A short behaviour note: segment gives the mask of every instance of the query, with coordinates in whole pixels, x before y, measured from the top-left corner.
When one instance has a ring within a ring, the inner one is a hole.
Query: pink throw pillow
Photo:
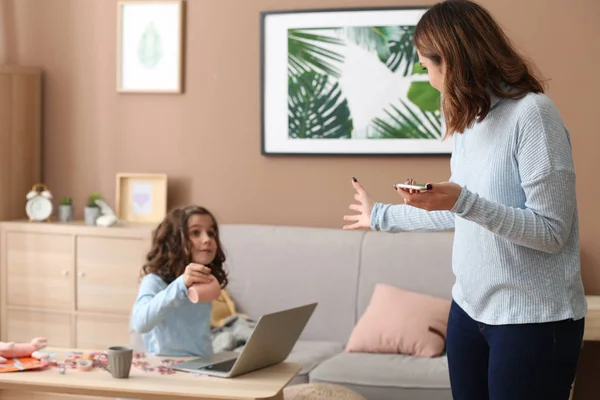
[[[424,357],[438,357],[444,352],[448,317],[451,301],[401,289],[396,287],[384,284],[377,284],[368,306],[353,330],[346,347],[347,352],[402,354]]]

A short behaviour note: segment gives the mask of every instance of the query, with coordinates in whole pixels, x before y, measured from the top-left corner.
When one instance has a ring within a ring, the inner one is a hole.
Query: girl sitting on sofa
[[[141,334],[147,353],[171,356],[207,356],[213,354],[210,328],[211,322],[212,301],[218,298],[221,291],[228,283],[227,275],[224,269],[225,255],[220,242],[217,222],[211,212],[200,206],[189,206],[171,210],[153,233],[152,246],[142,270],[142,277],[137,298],[133,306],[131,321],[131,327],[134,332]],[[195,290],[197,303],[192,302],[187,294]]]

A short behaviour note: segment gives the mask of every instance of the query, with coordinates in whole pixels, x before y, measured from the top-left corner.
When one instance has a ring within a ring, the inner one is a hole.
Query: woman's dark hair
[[[543,93],[544,89],[541,79],[531,70],[535,67],[517,52],[506,35],[488,11],[473,1],[465,0],[448,0],[434,5],[421,17],[415,29],[414,40],[417,50],[442,70],[444,77],[444,87],[442,98],[442,110],[446,123],[446,130],[444,137],[463,132],[475,122],[483,120],[489,112],[491,107],[490,93],[500,98],[520,99],[530,92]]]
[[[186,266],[191,263],[192,243],[189,237],[188,226],[190,218],[194,215],[208,215],[213,221],[216,245],[216,254],[214,260],[206,267],[210,268],[223,289],[228,283],[227,275],[224,269],[224,263],[226,259],[220,240],[218,225],[212,213],[203,207],[192,205],[171,210],[165,218],[153,232],[151,249],[146,258],[146,262],[142,268],[142,276],[153,273],[159,276],[168,284],[184,273]]]

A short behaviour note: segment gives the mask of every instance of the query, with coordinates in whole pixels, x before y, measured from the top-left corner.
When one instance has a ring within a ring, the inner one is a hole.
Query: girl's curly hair
[[[153,232],[152,237],[152,247],[146,257],[146,263],[142,266],[141,277],[153,273],[159,276],[168,284],[184,273],[186,266],[191,263],[192,245],[188,232],[188,222],[193,215],[208,215],[213,221],[216,245],[216,254],[214,259],[207,267],[211,268],[213,274],[224,289],[228,282],[227,274],[224,269],[224,263],[226,259],[220,240],[218,225],[212,213],[203,207],[191,205],[184,207],[172,209],[169,213]]]

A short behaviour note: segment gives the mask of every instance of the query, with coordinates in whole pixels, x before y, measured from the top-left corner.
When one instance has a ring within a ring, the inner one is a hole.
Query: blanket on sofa
[[[256,325],[256,321],[244,315],[237,314],[224,319],[222,327],[214,327],[211,329],[213,348],[214,352],[216,353],[224,351],[239,351],[245,345]]]

